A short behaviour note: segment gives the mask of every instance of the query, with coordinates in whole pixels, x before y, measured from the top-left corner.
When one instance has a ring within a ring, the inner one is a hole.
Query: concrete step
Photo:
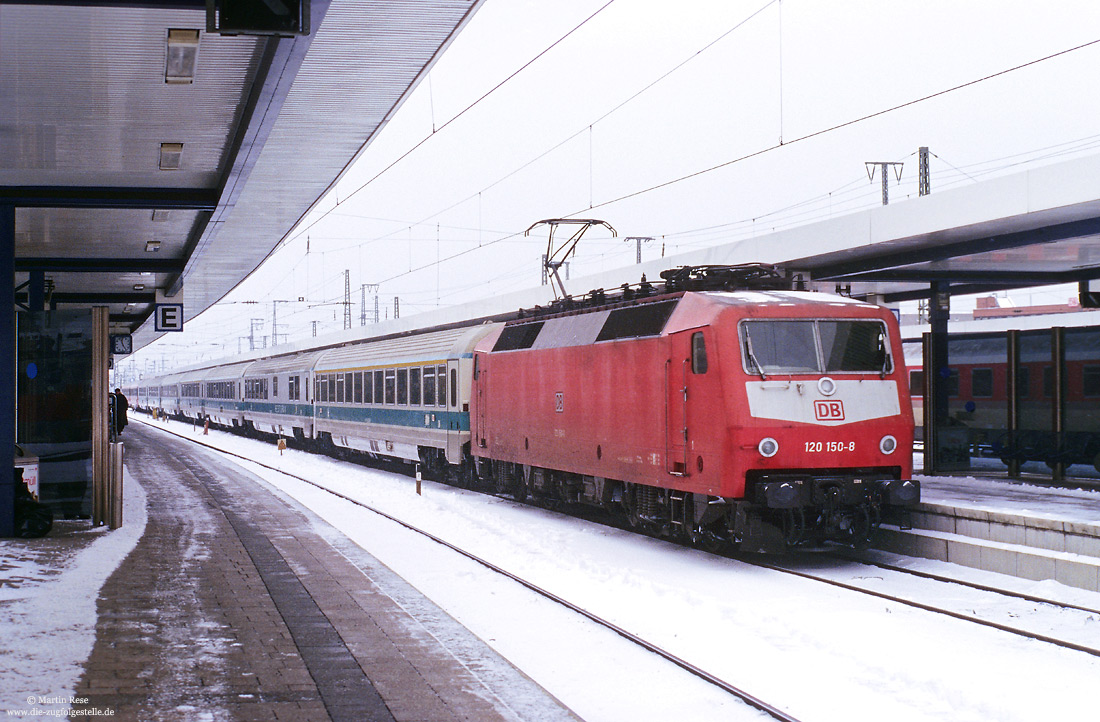
[[[1055,580],[1066,585],[1091,591],[1100,591],[1100,525],[1065,521],[1051,518],[923,502],[911,515],[911,530],[883,524],[875,544],[876,548],[895,553],[943,561],[1031,580]]]

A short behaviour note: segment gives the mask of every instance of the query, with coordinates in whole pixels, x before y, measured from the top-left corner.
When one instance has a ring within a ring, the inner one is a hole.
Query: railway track
[[[781,710],[718,678],[626,630],[580,607],[440,538],[379,510],[316,482],[238,454],[189,438],[193,441],[220,453],[245,460],[317,488],[385,518],[452,550],[548,599],[552,600],[623,637],[779,720],[795,720]],[[1018,636],[1099,657],[1100,649],[1066,639],[1027,630],[1020,627],[982,618],[973,613],[961,612],[909,598],[875,590],[786,566],[738,555],[732,555],[740,562],[844,589],[850,591],[975,624]],[[851,562],[947,584],[954,584],[982,592],[1083,613],[1100,615],[1100,610],[1015,592],[959,579],[862,559],[847,555],[835,556]]]
[[[1011,625],[979,617],[974,613],[965,613],[904,597],[875,590],[804,571],[781,564],[737,557],[739,561],[761,568],[795,576],[892,602],[998,630],[1025,638],[1054,645],[1100,658],[1100,649],[1061,638],[1035,632]],[[892,565],[863,561],[844,555],[844,559],[865,565],[949,584],[954,584],[991,594],[1041,604],[1046,604],[1062,609],[1100,615],[1100,610],[1060,602],[934,574],[910,570]]]
[[[781,722],[800,722],[797,718],[727,681],[722,679],[657,645],[576,604],[431,533],[372,506],[314,481],[267,464],[250,457],[222,449],[194,438],[176,433],[158,426],[162,430],[205,447],[222,455],[243,460],[313,487],[395,523],[448,549],[605,628],[625,639],[671,663]]]
[[[988,592],[1037,604],[1043,604],[1053,606],[1061,609],[1079,611],[1100,616],[1100,609],[1062,602],[1043,597],[1007,590],[954,577],[911,569],[891,564],[860,558],[856,555],[838,554],[836,558],[855,562],[867,566],[949,584],[962,586],[979,591]]]

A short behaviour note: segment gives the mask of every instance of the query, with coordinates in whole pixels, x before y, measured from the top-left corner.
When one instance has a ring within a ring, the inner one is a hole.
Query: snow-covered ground
[[[127,474],[124,479],[123,527],[111,532],[105,527],[77,532],[88,538],[75,540],[71,546],[55,546],[48,540],[0,540],[0,714],[13,717],[37,717],[66,710],[94,642],[97,617],[96,601],[101,587],[138,542],[146,526],[145,495],[140,485]]]
[[[425,482],[423,496],[416,496],[412,479],[291,450],[280,456],[274,445],[214,433],[202,440],[316,481],[440,536],[587,608],[805,720],[1030,720],[1085,712],[1093,706],[1091,686],[1100,673],[1100,659],[757,568],[742,563],[497,498]],[[759,715],[611,635],[596,629],[435,544],[318,489],[248,462],[238,461],[280,492],[299,501],[396,571],[587,720],[754,719]],[[1100,618],[1078,619],[1075,641],[1100,647]],[[1036,610],[1029,622],[1064,629],[1065,621],[1054,608]],[[833,569],[833,576],[866,577],[866,568]],[[1073,596],[1100,608],[1100,596],[1074,592]],[[967,604],[998,606],[1001,601],[968,597]],[[915,594],[927,594],[925,583],[912,582]],[[1044,594],[1060,592],[1045,583]]]
[[[490,496],[426,482],[419,497],[410,478],[291,450],[280,456],[274,445],[213,432],[201,440],[314,480],[455,543],[605,617],[808,722],[872,720],[1030,720],[1093,714],[1093,685],[1100,676],[1100,659],[752,566]],[[316,488],[248,462],[236,460],[277,493],[295,499],[326,521],[317,527],[325,535],[346,535],[415,586],[586,720],[760,720],[761,714],[650,654],[424,538]],[[0,625],[20,627],[21,639],[35,640],[45,656],[58,653],[59,632],[49,616],[12,615],[13,603],[29,609],[48,594],[43,591],[0,606]],[[84,638],[68,661],[27,662],[59,669],[45,690],[71,690],[94,635],[94,598],[99,586],[89,583],[74,593],[87,595],[93,617],[65,628],[84,627]],[[1077,642],[1100,647],[1100,619],[1085,615],[1068,621],[1057,609],[1040,606],[1027,615],[1029,623],[1071,633]],[[1014,586],[1100,608],[1100,596],[1056,585],[1012,580]],[[0,662],[0,707],[15,705],[12,696],[27,680],[9,672],[23,661]],[[869,579],[866,567],[837,562],[829,576],[877,586],[889,580]],[[997,614],[1000,602],[969,594],[954,603],[969,605],[979,614]],[[987,582],[996,576],[951,566],[955,573]],[[162,427],[197,439],[191,425],[157,423]],[[4,660],[26,658],[18,647],[4,643]],[[928,602],[929,585],[913,581],[913,593]],[[939,563],[909,560],[915,568],[944,569]],[[80,557],[69,568],[106,565]],[[134,513],[127,508],[127,529],[136,529]],[[46,581],[19,589],[46,589]],[[68,574],[58,577],[67,585],[75,580]]]

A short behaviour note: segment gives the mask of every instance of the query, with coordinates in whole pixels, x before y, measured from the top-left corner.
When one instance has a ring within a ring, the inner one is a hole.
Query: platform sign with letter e
[[[155,331],[162,332],[182,332],[184,323],[183,312],[183,304],[157,304],[155,307]]]

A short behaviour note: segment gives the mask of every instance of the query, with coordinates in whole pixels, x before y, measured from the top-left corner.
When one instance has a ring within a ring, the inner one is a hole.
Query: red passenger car
[[[820,542],[865,543],[887,509],[916,504],[920,490],[911,479],[913,418],[899,334],[893,313],[880,307],[832,295],[776,289],[782,279],[753,267],[749,276],[761,290],[729,290],[744,281],[745,269],[698,267],[667,272],[663,290],[646,285],[613,299],[597,293],[586,306],[569,310],[559,307],[510,322],[491,333],[476,347],[470,415],[472,451],[480,477],[493,479],[499,490],[624,511],[633,526],[710,545],[731,542],[745,550],[776,551]]]

